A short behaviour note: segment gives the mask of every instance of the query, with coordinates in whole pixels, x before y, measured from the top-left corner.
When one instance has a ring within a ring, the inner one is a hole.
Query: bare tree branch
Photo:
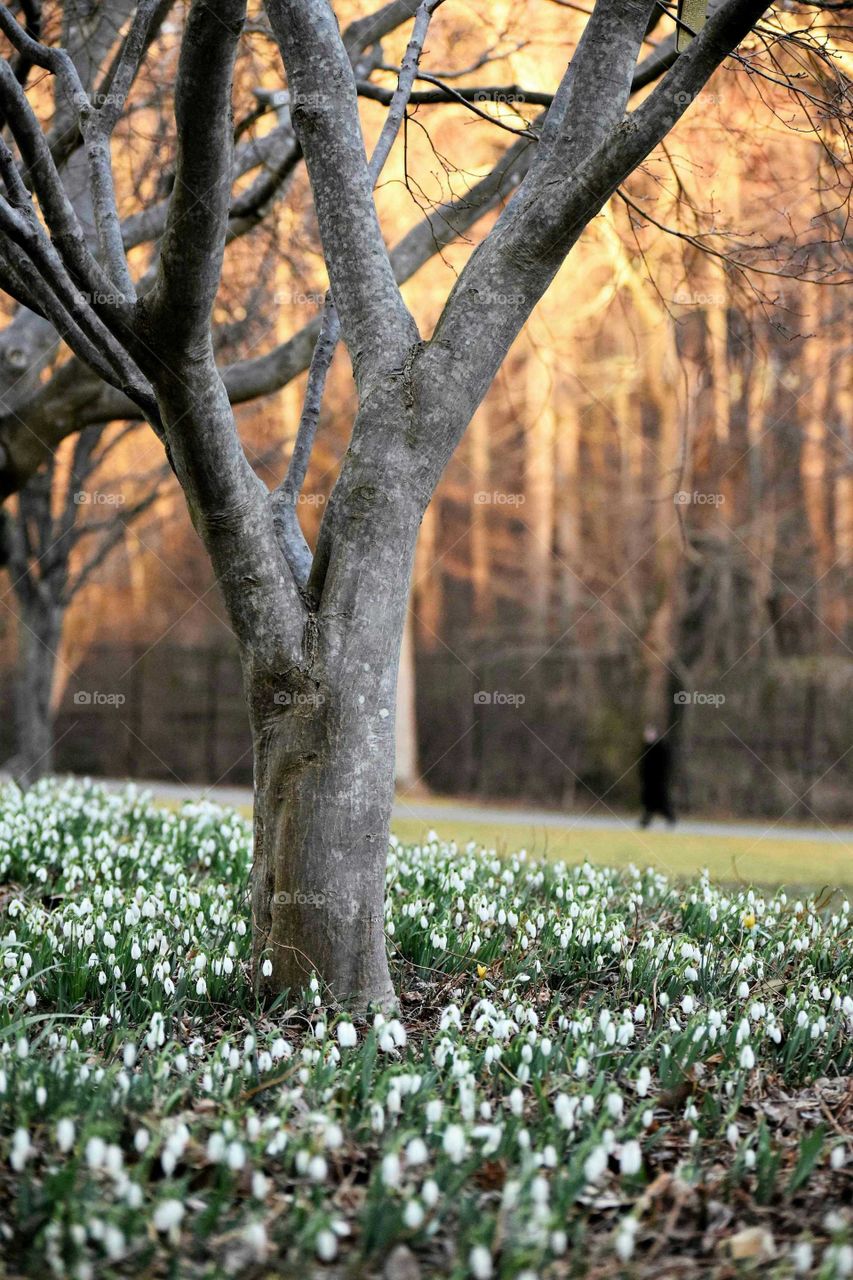
[[[153,485],[138,501],[118,510],[110,521],[104,523],[108,526],[100,530],[100,541],[74,575],[70,576],[63,595],[63,603],[69,603],[78,594],[94,574],[107,560],[126,535],[129,526],[153,506],[162,494],[165,485],[172,473],[164,466]]]
[[[285,63],[291,95],[291,115],[306,159],[335,302],[358,384],[365,390],[375,376],[395,365],[418,335],[396,283],[377,218],[359,118],[353,71],[328,0],[268,0],[267,11]]]
[[[542,143],[527,179],[496,225],[494,232],[469,261],[449,299],[423,363],[424,377],[448,379],[453,403],[465,402],[460,417],[470,417],[523,323],[585,227],[618,186],[667,134],[720,64],[748,32],[767,7],[761,0],[726,0],[684,54],[680,56],[651,95],[623,123],[612,102],[603,108],[604,121],[588,120],[595,149],[584,152],[573,114],[574,85],[584,83],[581,48],[564,80],[555,107],[566,123],[562,133],[545,126]],[[631,56],[638,51],[650,5],[633,6],[631,40],[617,40],[617,65],[607,63],[609,80],[616,85],[613,96],[623,109],[632,83]],[[602,22],[591,19],[587,30],[593,29],[585,49],[592,65],[607,56],[598,38],[608,29],[601,0]],[[591,113],[591,104],[578,104],[582,120]],[[444,455],[454,446],[450,434]]]
[[[175,183],[154,290],[137,305],[149,354],[146,364],[160,404],[174,468],[185,494],[194,525],[204,541],[240,641],[259,663],[277,665],[299,650],[303,608],[291,573],[277,544],[265,486],[254,475],[240,441],[226,391],[214,359],[209,317],[218,287],[227,229],[232,169],[233,133],[230,110],[234,59],[245,15],[245,0],[193,0],[181,49],[175,106],[178,146]]]
[[[11,492],[23,482],[65,436],[81,426],[135,416],[136,406],[120,393],[95,381],[84,367],[72,361],[61,368],[50,382],[39,387],[31,401],[5,422],[0,418],[0,452],[5,449],[5,460],[0,470],[1,490]],[[491,172],[459,198],[445,202],[410,230],[390,254],[397,283],[408,281],[434,255],[470,230],[482,216],[505,201],[522,181],[531,164],[535,150],[528,139],[521,138],[504,152]],[[309,367],[320,330],[321,317],[314,318],[294,336],[262,356],[239,361],[221,371],[231,404],[241,404],[275,392]],[[675,59],[673,34],[636,67],[631,91],[636,92],[659,78]]]
[[[492,101],[545,106],[549,106],[555,97],[552,93],[526,89],[517,84],[478,86],[452,87],[443,83],[442,78],[422,72],[416,77],[437,86],[431,90],[413,91],[409,100],[411,105],[447,105],[457,103],[467,105]],[[356,85],[359,96],[388,105],[393,97],[393,90],[367,80],[359,80]],[[483,112],[476,113],[491,123],[498,123],[495,118]]]
[[[14,78],[8,63],[0,60],[0,104],[7,116],[25,167],[25,176],[29,177],[40,204],[54,244],[79,288],[89,293],[90,305],[109,321],[128,319],[127,299],[116,293],[116,285],[94,259],[87,247],[84,233],[76,213],[64,187],[39,124],[22,89]]]
[[[146,412],[151,412],[155,425],[158,418],[150,390],[136,367],[72,281],[59,254],[40,223],[6,144],[0,140],[0,170],[11,201],[0,200],[0,226],[8,238],[3,252],[13,274],[10,283],[23,282],[28,286],[38,311],[51,321],[72,348],[106,381],[125,393]],[[9,72],[8,64],[0,63],[0,85],[3,81],[2,70]]]
[[[109,280],[131,302],[135,296],[122,244],[118,215],[116,207],[107,131],[103,128],[100,113],[92,106],[73,61],[64,49],[48,47],[33,39],[14,18],[6,5],[0,5],[0,28],[14,46],[38,65],[55,75],[68,103],[75,109],[86,152],[91,180],[94,211],[101,251]],[[50,165],[45,165],[42,176],[48,189],[60,184],[51,158]],[[85,248],[84,241],[80,247],[80,255]],[[6,77],[6,89],[11,89]],[[26,100],[21,91],[20,98]]]
[[[208,345],[210,315],[219,283],[231,189],[233,140],[230,106],[231,79],[238,41],[245,14],[245,0],[226,0],[216,6],[197,0],[191,9],[181,50],[175,105],[178,145],[175,184],[170,203],[155,286],[143,305],[152,325],[183,353],[195,344]]]
[[[312,557],[298,522],[295,507],[303,485],[317,430],[326,380],[340,334],[340,323],[331,291],[326,297],[319,335],[309,369],[308,384],[293,451],[284,480],[271,497],[277,527],[297,581],[301,587],[306,586],[310,575]],[[422,0],[418,8],[412,34],[402,61],[395,93],[368,166],[371,185],[375,185],[390,154],[403,121],[432,15],[443,0]]]

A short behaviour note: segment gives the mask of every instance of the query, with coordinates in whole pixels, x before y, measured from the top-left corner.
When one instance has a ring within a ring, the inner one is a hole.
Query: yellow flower
[[[750,912],[743,917],[743,924],[746,929],[753,929],[756,925],[756,917],[754,913]]]
[[[477,968],[477,974],[478,978],[482,980],[486,977],[488,971],[487,966],[478,963]]]

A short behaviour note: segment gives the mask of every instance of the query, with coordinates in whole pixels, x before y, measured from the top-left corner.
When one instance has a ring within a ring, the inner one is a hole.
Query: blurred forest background
[[[402,782],[442,793],[515,798],[564,807],[636,804],[635,766],[643,724],[653,721],[677,742],[680,804],[698,811],[843,820],[853,818],[853,367],[848,296],[850,236],[832,148],[798,127],[798,106],[779,83],[730,67],[720,72],[667,141],[593,224],[517,343],[456,456],[423,523],[411,601],[400,714]],[[18,501],[16,549],[2,583],[0,676],[7,713],[0,723],[0,761],[13,762],[20,745],[14,693],[48,677],[57,771],[215,782],[249,782],[252,758],[235,651],[206,558],[151,430],[131,422],[69,440]],[[433,73],[469,62],[464,84],[509,87],[501,100],[416,106],[376,197],[392,244],[434,205],[465,192],[538,113],[527,92],[553,89],[583,17],[572,6],[477,0],[433,25],[422,66]],[[299,165],[263,220],[229,247],[219,314],[222,359],[262,353],[320,312],[326,282],[304,168]],[[127,214],[169,177],[158,121],[169,108],[177,44],[165,24],[160,55],[137,88],[138,105],[119,126],[116,150],[126,164]],[[348,358],[336,356],[299,518],[312,541],[346,441],[355,403]],[[239,412],[243,437],[266,480],[281,478],[299,415],[305,377]],[[472,244],[463,240],[436,254],[406,287],[407,302],[428,330]],[[238,66],[247,97],[280,89],[274,51],[260,31]],[[271,112],[241,122],[243,144],[263,135],[276,121]],[[382,127],[383,106],[364,98],[361,111],[368,139]],[[63,590],[46,632],[43,605],[54,575]],[[796,46],[773,51],[788,74],[796,74]],[[400,60],[405,34],[388,40],[388,67]],[[364,15],[367,5],[338,4],[342,20]],[[832,40],[833,14],[812,15]]]

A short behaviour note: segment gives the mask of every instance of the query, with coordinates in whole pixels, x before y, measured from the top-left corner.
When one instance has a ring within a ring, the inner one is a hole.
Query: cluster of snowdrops
[[[112,795],[90,784],[46,782],[24,793],[9,785],[0,794],[0,1231],[6,1256],[20,1273],[80,1277],[132,1274],[170,1255],[192,1260],[200,1275],[236,1275],[278,1258],[317,1266],[356,1258],[370,1271],[403,1245],[435,1275],[533,1278],[567,1274],[592,1232],[621,1268],[640,1265],[650,1188],[663,1173],[682,1187],[742,1188],[758,1205],[798,1193],[819,1177],[824,1211],[773,1256],[777,1274],[853,1274],[853,1216],[845,1209],[853,1155],[833,1119],[806,1126],[792,1144],[769,1128],[754,1101],[770,1083],[790,1089],[849,1073],[853,1052],[853,965],[849,903],[717,889],[705,877],[681,887],[652,870],[619,872],[430,841],[414,848],[391,844],[385,927],[401,999],[399,1015],[353,1020],[330,1002],[316,980],[272,1007],[257,1004],[250,969],[250,824],[209,803],[167,811],[132,789]]]

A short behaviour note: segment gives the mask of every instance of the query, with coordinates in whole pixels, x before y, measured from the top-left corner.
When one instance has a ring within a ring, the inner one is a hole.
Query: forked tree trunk
[[[360,406],[308,570],[304,542],[290,533],[283,514],[301,485],[319,415],[326,364],[323,343],[336,328],[323,323],[295,448],[296,468],[272,497],[254,474],[240,443],[228,394],[215,364],[210,321],[219,284],[231,202],[233,143],[230,104],[234,60],[246,6],[238,0],[190,6],[174,97],[178,140],[174,185],[153,288],[121,323],[129,353],[152,383],[170,458],[214,567],[241,650],[255,751],[255,856],[252,893],[255,972],[271,996],[299,990],[316,971],[327,991],[357,1009],[394,1003],[384,943],[384,877],[393,789],[396,678],[417,528],[442,473],[514,340],[587,222],[663,137],[721,59],[763,11],[763,0],[741,0],[711,20],[709,35],[672,71],[667,91],[654,93],[624,122],[653,0],[596,6],[547,117],[527,180],[461,273],[430,339],[424,343],[401,296],[373,203],[372,187],[406,108],[396,97],[377,148],[378,170],[366,161],[351,64],[330,5],[268,0],[266,9],[286,67],[294,129],[306,161],[340,330],[352,361]],[[411,43],[397,89],[418,63]],[[415,27],[422,26],[431,6],[419,6]],[[140,406],[149,398],[144,385],[133,392]],[[118,246],[118,272],[127,271]]]

